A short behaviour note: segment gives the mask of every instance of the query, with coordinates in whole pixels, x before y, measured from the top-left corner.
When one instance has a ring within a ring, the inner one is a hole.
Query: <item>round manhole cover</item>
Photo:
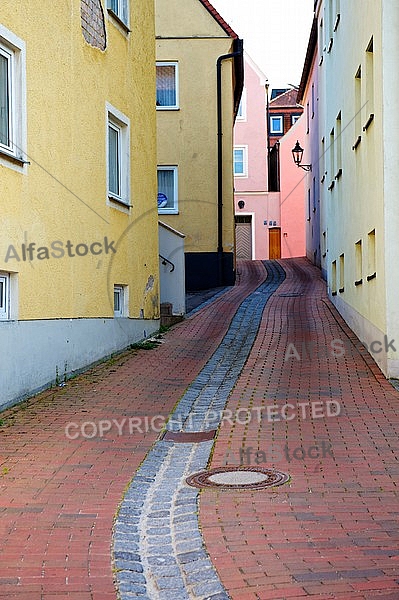
[[[261,489],[281,485],[287,482],[289,478],[288,474],[273,470],[259,467],[221,467],[201,472],[189,476],[185,481],[191,486],[200,488],[207,487],[226,489]]]

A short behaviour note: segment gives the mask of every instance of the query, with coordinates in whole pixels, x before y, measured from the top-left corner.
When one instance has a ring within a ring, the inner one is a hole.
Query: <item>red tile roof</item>
[[[217,11],[208,0],[199,0],[201,3],[208,11],[214,18],[228,35],[233,38],[237,38],[239,37]]]
[[[285,92],[279,95],[270,101],[270,107],[291,107],[297,105],[297,101],[298,89],[290,89]]]

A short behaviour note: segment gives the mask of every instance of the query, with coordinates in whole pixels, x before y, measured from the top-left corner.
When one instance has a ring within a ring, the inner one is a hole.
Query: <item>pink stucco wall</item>
[[[267,152],[266,97],[265,85],[266,77],[246,54],[245,59],[245,77],[243,97],[244,111],[244,120],[237,119],[234,130],[234,145],[247,146],[248,166],[247,177],[235,177],[235,215],[250,215],[252,219],[252,258],[260,260],[268,258],[268,220],[279,219],[279,206],[278,195],[268,193],[266,152]],[[238,208],[238,201],[244,201],[245,205],[243,209]]]
[[[245,109],[245,119],[236,121],[234,132],[234,146],[247,146],[248,165],[246,177],[235,177],[235,215],[250,215],[252,219],[252,259],[263,260],[269,258],[269,227],[281,227],[281,245],[282,257],[305,256],[305,246],[304,172],[293,164],[291,150],[297,139],[303,139],[304,133],[303,116],[280,141],[280,156],[281,192],[268,192],[267,171],[267,135],[265,77],[251,59],[246,54],[245,61],[244,104]],[[240,209],[238,205],[239,200],[244,202],[244,207]]]
[[[306,252],[306,233],[305,188],[307,177],[306,172],[294,164],[291,150],[298,139],[303,148],[305,133],[305,116],[303,115],[280,140],[280,174],[281,214],[281,244],[282,258],[305,256]],[[304,153],[303,162],[307,163],[307,158]]]
[[[234,130],[234,145],[243,145],[248,147],[248,177],[235,177],[235,188],[236,192],[247,191],[267,191],[267,175],[266,152],[267,147],[266,108],[265,76],[257,68],[247,55],[245,61],[245,77],[243,102],[246,107],[245,120],[237,119]]]
[[[276,222],[276,226],[280,226],[280,193],[272,192],[261,195],[248,196],[236,194],[235,201],[235,215],[248,215],[252,216],[252,258],[255,260],[266,260],[269,256],[269,237],[268,233],[270,220],[272,223]],[[238,200],[244,200],[245,204],[245,208],[241,209],[238,206]]]

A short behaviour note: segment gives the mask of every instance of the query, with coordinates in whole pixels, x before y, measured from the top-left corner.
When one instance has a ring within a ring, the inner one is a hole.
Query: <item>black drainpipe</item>
[[[217,248],[218,260],[218,274],[219,286],[223,286],[223,174],[222,170],[223,166],[223,142],[222,119],[222,63],[224,60],[233,59],[237,57],[243,58],[243,41],[237,37],[233,43],[237,50],[229,54],[219,56],[217,60],[217,125],[218,147],[217,157],[218,179],[218,244]],[[234,99],[234,110],[236,115],[241,97],[243,83],[242,78],[238,83],[239,94]]]

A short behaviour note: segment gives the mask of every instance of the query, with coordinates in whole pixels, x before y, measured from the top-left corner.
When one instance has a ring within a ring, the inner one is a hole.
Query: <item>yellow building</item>
[[[399,103],[398,68],[399,18],[398,3],[393,0],[318,0],[315,5],[317,45],[313,53],[317,58],[301,85],[308,98],[307,108],[315,106],[307,115],[313,175],[319,174],[317,186],[320,190],[320,227],[321,267],[327,279],[329,294],[334,304],[388,377],[399,377],[399,281],[397,277],[399,216],[397,197],[399,174],[395,150],[399,128],[398,107]],[[309,82],[317,83],[310,90]],[[312,120],[313,113],[317,113],[317,119]]]
[[[98,0],[71,0],[61,3],[2,0],[0,16],[0,332],[0,406],[6,406],[54,382],[61,382],[70,374],[147,336],[159,327],[159,279],[156,195],[156,153],[154,15],[153,3],[149,0],[109,0],[107,7]]]
[[[207,0],[156,0],[157,120],[158,150],[158,210],[162,221],[185,235],[186,289],[201,289],[234,283],[235,274],[234,245],[233,164],[233,126],[241,95],[243,83],[243,65],[242,42]]]

